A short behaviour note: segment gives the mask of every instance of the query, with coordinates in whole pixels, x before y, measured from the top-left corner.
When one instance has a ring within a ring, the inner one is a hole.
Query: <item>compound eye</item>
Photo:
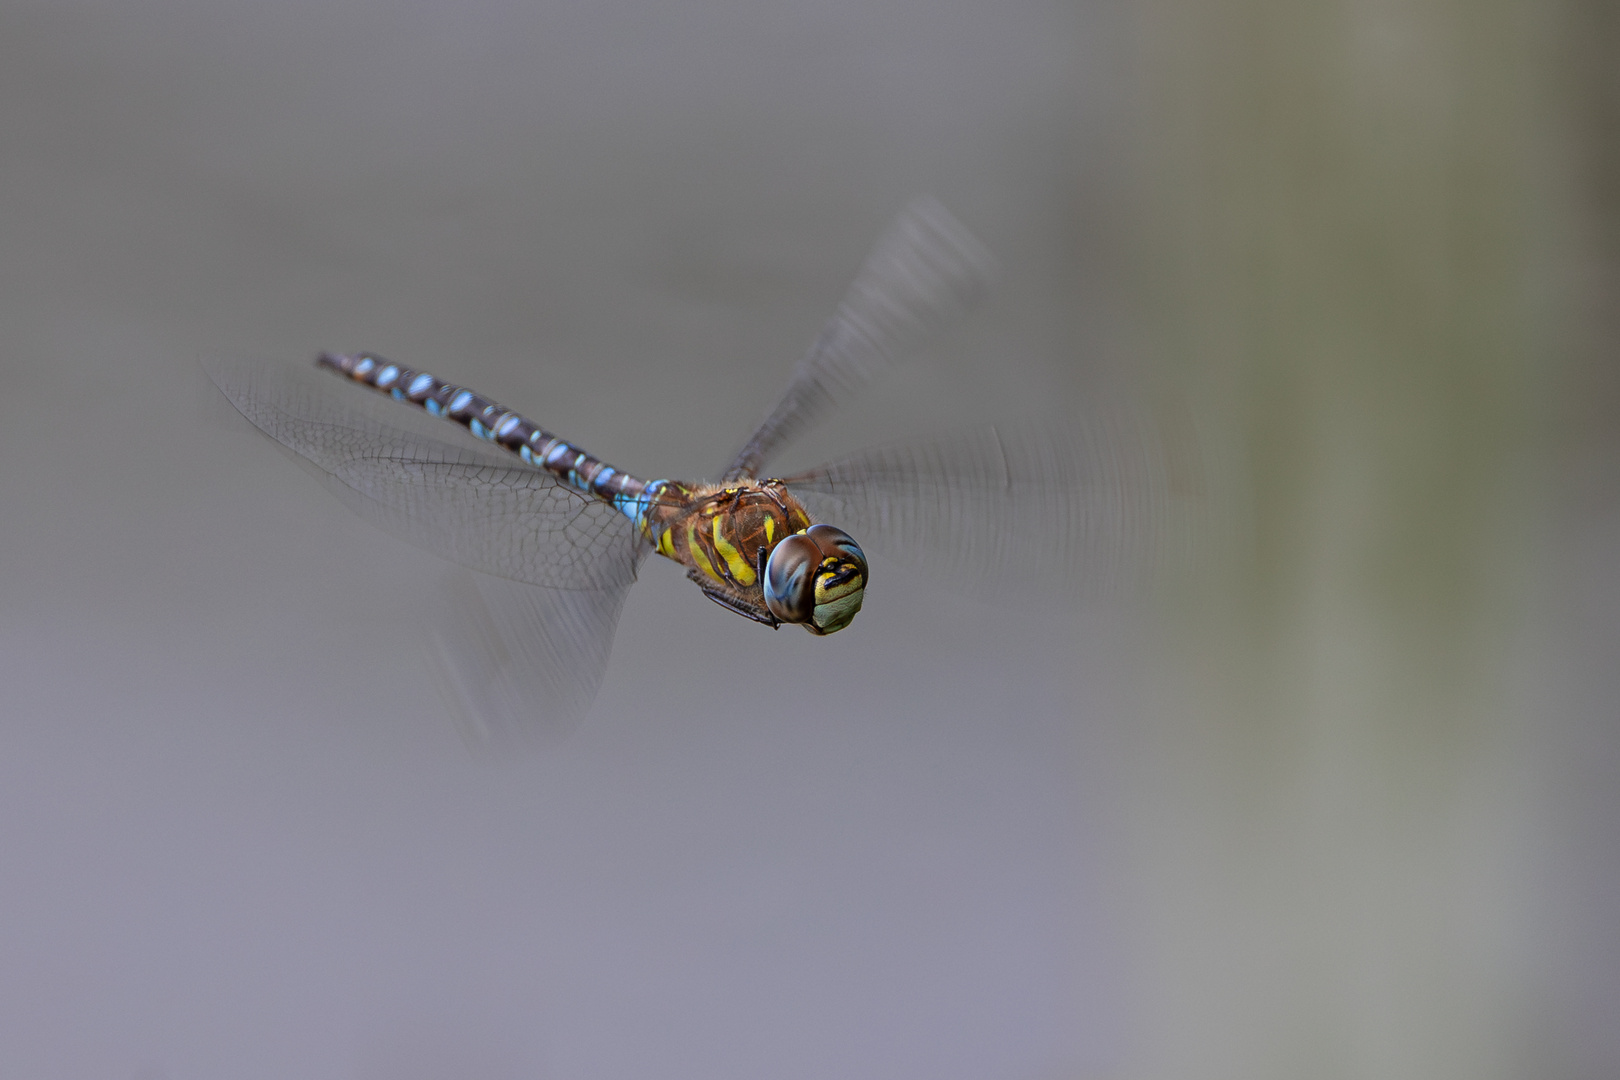
[[[814,578],[814,606],[811,617],[806,626],[814,633],[823,635],[833,633],[847,626],[862,605],[868,569],[864,553],[850,535],[833,526],[818,523],[808,528],[804,535],[813,541],[822,557]]]
[[[868,572],[867,562],[861,548],[849,534],[838,528],[827,524],[815,524],[806,529],[804,535],[812,539],[825,556],[837,556],[851,560],[857,564],[864,580]]]
[[[823,558],[821,549],[807,534],[796,534],[785,538],[772,549],[767,559],[762,585],[766,606],[774,616],[786,623],[806,623],[811,619],[815,606],[815,573]]]

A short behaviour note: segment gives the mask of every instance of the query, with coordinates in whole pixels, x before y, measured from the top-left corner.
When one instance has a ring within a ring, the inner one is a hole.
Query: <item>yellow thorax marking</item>
[[[675,558],[673,542],[673,531],[667,528],[660,532],[657,539],[656,550],[661,554],[671,559]]]
[[[767,541],[767,545],[774,543],[774,516],[767,514],[764,520],[764,525]]]
[[[723,583],[724,579],[715,569],[699,545],[696,537],[695,524],[688,522],[686,529],[689,551],[698,568],[714,580]]]
[[[739,551],[724,538],[722,530],[723,519],[718,516],[713,519],[713,537],[716,550],[725,561],[734,580],[744,586],[751,586],[757,577],[754,570],[741,555]]]

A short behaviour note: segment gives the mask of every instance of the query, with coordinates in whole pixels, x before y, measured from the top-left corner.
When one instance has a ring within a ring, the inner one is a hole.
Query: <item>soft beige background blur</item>
[[[1620,258],[1615,18],[1604,5],[1270,0],[1061,4],[226,4],[0,3],[0,1077],[122,1077],[1607,1077],[1620,1073],[1620,664],[1614,282]],[[597,709],[566,746],[502,761],[470,755],[447,722],[418,648],[435,561],[364,526],[255,435],[217,419],[194,358],[221,347],[301,359],[321,348],[374,348],[481,388],[630,470],[692,476],[714,469],[763,409],[889,215],[917,191],[936,193],[996,251],[1008,274],[991,306],[796,452],[803,464],[886,434],[1076,406],[1106,387],[1135,386],[1224,450],[1213,487],[1239,528],[1144,604],[1072,609],[1020,597],[985,603],[880,562],[868,610],[837,638],[761,633],[652,565],[633,592]]]
[[[1598,5],[1237,2],[1202,5],[1141,4],[1144,227],[1137,262],[1147,337],[1171,380],[1201,387],[1246,461],[1254,542],[1205,593],[1169,615],[1169,657],[1146,721],[1135,822],[1145,1011],[1161,1021],[1140,1062],[1145,1076],[1529,1077],[1610,1075],[1617,1066],[1616,778],[1620,717],[1616,699],[1615,345],[1616,19]]]

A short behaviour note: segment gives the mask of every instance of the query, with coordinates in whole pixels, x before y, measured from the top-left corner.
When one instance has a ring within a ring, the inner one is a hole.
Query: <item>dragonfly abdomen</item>
[[[322,353],[316,362],[355,381],[429,413],[461,424],[474,436],[497,445],[549,473],[574,490],[612,504],[639,524],[644,514],[649,483],[614,468],[509,409],[470,390],[367,353],[347,354]]]

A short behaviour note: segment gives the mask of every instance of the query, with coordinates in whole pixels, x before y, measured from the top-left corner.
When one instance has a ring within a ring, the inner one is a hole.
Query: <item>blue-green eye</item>
[[[848,625],[861,606],[869,570],[863,551],[848,533],[830,525],[816,524],[797,534],[785,538],[770,551],[761,584],[767,609],[782,622],[800,624],[817,635],[830,634]]]
[[[815,524],[806,529],[804,534],[814,541],[824,556],[839,556],[852,562],[857,566],[864,581],[868,571],[866,559],[862,550],[855,540],[847,532],[827,524]]]
[[[815,573],[823,558],[821,550],[813,540],[801,533],[784,538],[770,551],[761,584],[766,606],[775,617],[786,623],[809,623],[815,606]]]

